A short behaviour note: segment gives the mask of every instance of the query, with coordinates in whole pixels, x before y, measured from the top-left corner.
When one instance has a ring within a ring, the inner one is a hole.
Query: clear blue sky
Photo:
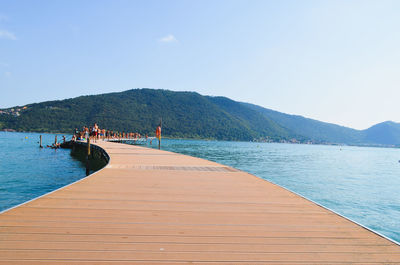
[[[265,1],[232,1],[193,1],[115,1],[12,1],[0,0],[0,108],[48,100],[61,99],[83,95],[121,91],[133,88],[163,88],[178,91],[196,91],[202,94],[224,96],[237,100],[253,103],[280,111],[361,129],[386,120],[400,121],[400,1]]]

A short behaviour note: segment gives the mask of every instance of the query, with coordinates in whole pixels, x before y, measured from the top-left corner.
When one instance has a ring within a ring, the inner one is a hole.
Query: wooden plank
[[[285,253],[289,252],[294,253],[298,252],[301,253],[338,252],[349,253],[366,251],[376,253],[394,253],[398,252],[398,248],[392,245],[384,246],[378,249],[370,249],[369,246],[361,245],[352,245],[351,248],[347,245],[327,245],[315,244],[299,245],[295,244],[289,245],[263,244],[245,244],[241,243],[235,244],[218,244],[206,243],[202,244],[196,243],[192,244],[184,243],[150,242],[145,244],[141,242],[131,243],[87,242],[54,242],[50,245],[48,241],[23,241],[19,240],[15,241],[0,242],[0,250],[71,250],[82,251],[86,250],[95,251],[148,251],[183,252],[229,252],[252,253]]]
[[[164,235],[105,235],[101,234],[89,235],[59,234],[52,234],[51,236],[47,234],[37,234],[11,233],[9,234],[0,234],[1,241],[24,241],[47,242],[97,242],[101,243],[105,242],[118,243],[172,243],[199,244],[249,244],[256,245],[260,244],[287,245],[337,245],[344,246],[363,245],[370,246],[372,250],[374,246],[385,246],[392,245],[389,241],[378,238],[374,239],[368,238],[351,238],[347,237],[343,238],[309,237],[295,237],[291,238],[287,237],[281,238],[274,237],[248,236],[212,236]]]
[[[376,253],[366,252],[362,253],[356,252],[351,253],[347,252],[327,252],[309,253],[301,252],[273,253],[261,253],[205,252],[186,252],[180,251],[176,252],[154,251],[90,251],[86,250],[80,251],[58,250],[54,251],[48,250],[0,250],[0,256],[3,260],[14,259],[17,257],[22,260],[27,259],[56,260],[56,259],[77,261],[81,260],[98,261],[154,261],[158,260],[173,261],[201,261],[205,262],[209,261],[232,262],[251,262],[255,261],[260,262],[291,262],[301,260],[305,262],[350,262],[354,261],[359,262],[371,262],[371,260],[379,260],[383,262],[400,262],[400,253]]]

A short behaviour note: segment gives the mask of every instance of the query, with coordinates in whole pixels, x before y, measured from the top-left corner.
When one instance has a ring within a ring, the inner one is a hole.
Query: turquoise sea
[[[39,148],[39,138],[40,134],[32,133],[22,133],[0,132],[0,211],[4,210],[49,192],[85,177],[85,169],[83,164],[70,155],[70,150],[43,148]],[[42,134],[42,139],[43,145],[50,145],[55,142],[55,134]],[[62,140],[62,135],[58,135],[58,140]]]
[[[193,140],[180,140],[162,139],[162,149],[207,159],[243,170],[284,187],[339,213],[400,243],[400,149],[342,146],[307,145]],[[0,210],[8,208],[75,181],[85,176],[83,164],[71,157],[69,150],[38,149],[39,134],[13,133],[0,133]],[[44,143],[49,144],[54,141],[54,135],[45,134]],[[151,147],[157,148],[156,140]]]

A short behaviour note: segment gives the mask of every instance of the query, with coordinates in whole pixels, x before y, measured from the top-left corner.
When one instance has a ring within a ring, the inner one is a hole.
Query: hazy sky
[[[139,1],[43,1],[14,1],[0,0],[0,108],[48,100],[61,99],[83,95],[121,91],[133,88],[163,88],[178,91],[196,91],[202,94],[223,96],[292,114],[296,114],[359,129],[387,120],[400,121],[400,1],[324,1],[235,1],[231,0]]]

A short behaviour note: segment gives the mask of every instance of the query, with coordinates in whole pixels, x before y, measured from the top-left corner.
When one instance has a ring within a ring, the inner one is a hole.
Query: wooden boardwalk
[[[107,151],[111,159],[109,164],[102,170],[76,183],[0,214],[0,265],[30,264],[92,264],[297,264],[400,264],[400,246],[393,243],[329,211],[280,187],[246,173],[212,162],[169,152],[115,143],[99,141],[98,145]]]

